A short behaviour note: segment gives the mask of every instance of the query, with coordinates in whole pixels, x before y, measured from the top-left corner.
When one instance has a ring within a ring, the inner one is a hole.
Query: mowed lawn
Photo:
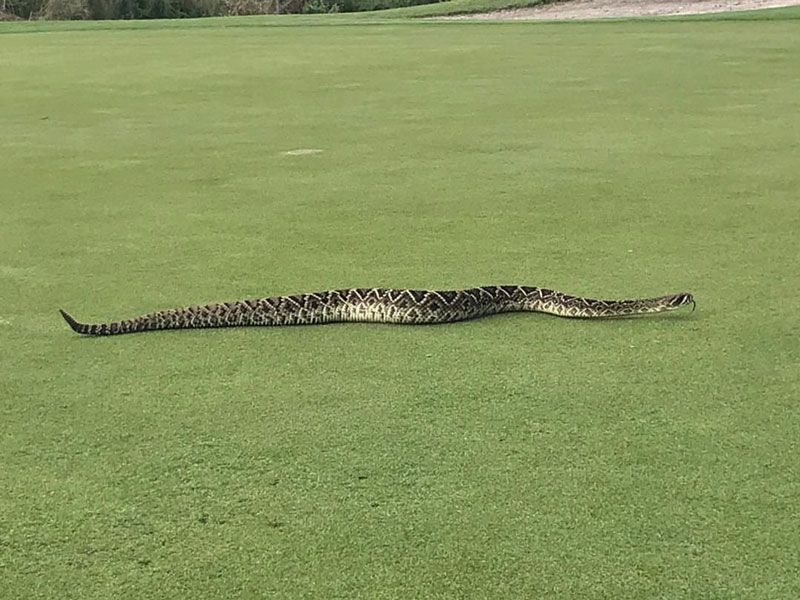
[[[29,33],[17,25],[0,26],[0,598],[800,598],[800,342],[800,209],[800,94],[798,21],[623,22],[588,25],[421,23],[279,26],[296,21],[226,20],[203,25]],[[98,339],[79,338],[60,320],[59,307],[86,321],[117,319],[172,306],[352,286],[452,288],[495,283],[538,285],[596,297],[649,296],[688,290],[697,296],[697,311],[638,320],[573,321],[526,313],[430,328],[353,324],[300,328],[166,332]]]

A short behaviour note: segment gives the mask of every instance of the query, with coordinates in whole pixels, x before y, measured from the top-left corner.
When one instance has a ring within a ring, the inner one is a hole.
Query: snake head
[[[696,303],[694,298],[692,294],[688,293],[680,293],[672,296],[669,301],[669,305],[670,309],[675,309],[691,304],[692,306],[692,313],[696,307]]]

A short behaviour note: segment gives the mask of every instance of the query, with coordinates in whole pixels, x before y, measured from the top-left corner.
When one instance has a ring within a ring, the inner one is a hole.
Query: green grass
[[[800,288],[797,135],[800,124],[797,25],[791,21],[506,25],[424,24],[215,28],[148,23],[149,29],[23,33],[18,24],[2,25],[0,40],[0,208],[0,598],[26,598],[796,598],[800,596],[798,494]],[[505,282],[549,286],[575,293],[615,297],[692,291],[700,303],[696,313],[632,321],[567,321],[541,315],[509,315],[450,326],[419,328],[369,325],[160,333],[86,340],[71,333],[55,311],[62,306],[84,320],[122,318],[173,305],[357,285],[452,287]],[[321,148],[320,155],[286,156],[296,148]]]

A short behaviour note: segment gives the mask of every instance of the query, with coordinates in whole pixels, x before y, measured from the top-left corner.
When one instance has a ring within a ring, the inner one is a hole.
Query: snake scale
[[[605,318],[634,316],[671,311],[696,302],[690,293],[682,293],[650,298],[622,300],[598,300],[574,296],[544,288],[509,285],[441,291],[377,288],[355,288],[218,303],[159,311],[127,320],[95,324],[80,323],[62,309],[61,314],[75,332],[86,335],[103,336],[158,330],[253,326],[275,326],[345,322],[372,322],[406,324],[429,324],[448,323],[508,312],[538,312],[573,318]]]

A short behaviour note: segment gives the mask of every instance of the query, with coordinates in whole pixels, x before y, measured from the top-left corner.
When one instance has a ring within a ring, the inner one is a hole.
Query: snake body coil
[[[507,312],[542,312],[562,317],[583,318],[605,318],[635,316],[670,311],[694,303],[692,294],[683,293],[643,299],[617,300],[598,300],[573,296],[544,288],[504,285],[445,291],[375,288],[356,288],[246,300],[159,311],[127,320],[96,324],[82,324],[62,310],[61,314],[75,332],[86,335],[103,336],[158,330],[253,326],[275,326],[348,322],[372,322],[406,324],[430,324],[447,323]]]

